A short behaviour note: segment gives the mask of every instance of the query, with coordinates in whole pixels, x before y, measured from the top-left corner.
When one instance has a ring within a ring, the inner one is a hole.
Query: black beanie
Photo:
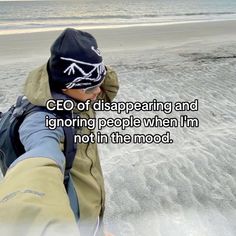
[[[51,46],[51,55],[48,62],[47,68],[49,76],[50,86],[53,89],[57,90],[64,89],[68,88],[81,89],[93,87],[101,83],[106,73],[106,70],[102,58],[98,49],[96,39],[89,33],[74,29],[68,28],[63,31]]]

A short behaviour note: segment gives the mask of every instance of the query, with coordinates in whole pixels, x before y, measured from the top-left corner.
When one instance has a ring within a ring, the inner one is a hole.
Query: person
[[[111,235],[105,232],[102,220],[105,208],[105,196],[104,181],[96,143],[78,143],[76,154],[70,174],[77,197],[79,210],[79,221],[77,222],[72,210],[63,182],[66,159],[62,151],[63,147],[64,135],[62,127],[58,127],[54,130],[49,130],[45,125],[45,116],[56,118],[53,114],[46,111],[40,111],[27,116],[19,128],[19,138],[25,149],[25,153],[18,157],[10,166],[0,185],[0,235],[7,235],[87,235]],[[24,95],[33,105],[46,107],[46,102],[50,99],[61,100],[72,99],[75,103],[103,99],[108,102],[112,101],[116,95],[119,88],[117,74],[110,66],[105,66],[95,38],[89,33],[67,27],[57,38],[51,47],[51,55],[47,63],[30,72],[24,87]],[[95,112],[90,105],[89,110],[79,111],[74,108],[73,113],[83,118],[95,118]],[[88,134],[95,131],[84,127],[77,127],[77,133]]]

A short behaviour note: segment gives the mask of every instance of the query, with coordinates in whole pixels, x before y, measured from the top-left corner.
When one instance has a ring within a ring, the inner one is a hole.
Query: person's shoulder
[[[31,114],[24,119],[19,128],[19,133],[21,137],[26,136],[31,136],[32,134],[38,134],[39,136],[37,137],[41,138],[39,137],[55,138],[59,140],[64,138],[64,132],[62,127],[61,126],[57,126],[56,121],[57,117],[53,114],[49,112],[43,111],[39,111]],[[36,136],[34,135],[34,139]]]
[[[44,111],[36,111],[38,112],[33,112],[33,113],[28,115],[24,120],[25,121],[30,121],[36,123],[43,123],[41,122],[45,123],[45,121],[46,117],[54,119],[52,118],[56,118],[56,115],[50,112]]]
[[[56,120],[56,115],[46,111],[36,111],[38,112],[33,112],[33,113],[26,116],[22,123],[20,127],[21,130],[30,129],[36,132],[40,130],[49,130],[49,126],[47,125],[47,121],[50,120]],[[59,130],[61,133],[62,128],[60,127],[55,127],[54,131],[55,130]]]

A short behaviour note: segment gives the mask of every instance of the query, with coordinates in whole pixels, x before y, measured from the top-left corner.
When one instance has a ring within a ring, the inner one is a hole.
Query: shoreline
[[[99,48],[103,53],[109,53],[135,51],[163,49],[183,47],[187,47],[189,45],[195,47],[198,45],[203,44],[211,46],[217,43],[234,42],[236,41],[236,34],[235,30],[236,20],[230,21],[193,22],[195,23],[178,24],[139,26],[115,28],[104,28],[87,30],[87,32],[91,33],[97,40]],[[0,52],[1,50],[0,64],[13,63],[22,60],[31,60],[36,58],[44,58],[49,56],[50,48],[52,43],[62,30],[28,33],[4,35],[0,35]]]
[[[7,35],[29,34],[36,33],[53,32],[57,31],[61,31],[66,28],[75,28],[83,30],[89,30],[108,29],[129,28],[137,27],[141,27],[162,26],[174,25],[189,24],[200,23],[221,22],[226,22],[231,21],[236,22],[236,19],[211,19],[213,20],[207,19],[209,20],[203,19],[198,19],[200,20],[195,20],[169,21],[165,22],[139,23],[118,24],[114,24],[94,25],[84,25],[78,26],[80,25],[66,26],[62,27],[62,26],[57,27],[41,28],[36,28],[26,29],[28,28],[21,29],[1,30],[0,31],[0,36]]]

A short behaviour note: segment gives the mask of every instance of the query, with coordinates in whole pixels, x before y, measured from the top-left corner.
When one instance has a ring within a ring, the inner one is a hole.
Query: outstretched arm
[[[0,184],[0,235],[7,235],[11,236],[18,235],[20,231],[23,235],[56,235],[60,236],[67,235],[80,235],[76,219],[70,205],[63,181],[64,176],[60,169],[64,164],[65,158],[59,147],[60,140],[63,136],[63,131],[60,127],[52,131],[45,127],[44,122],[46,113],[40,112],[36,112],[24,120],[19,130],[20,135],[20,139],[26,150],[25,154],[16,159],[8,170],[3,180]]]

